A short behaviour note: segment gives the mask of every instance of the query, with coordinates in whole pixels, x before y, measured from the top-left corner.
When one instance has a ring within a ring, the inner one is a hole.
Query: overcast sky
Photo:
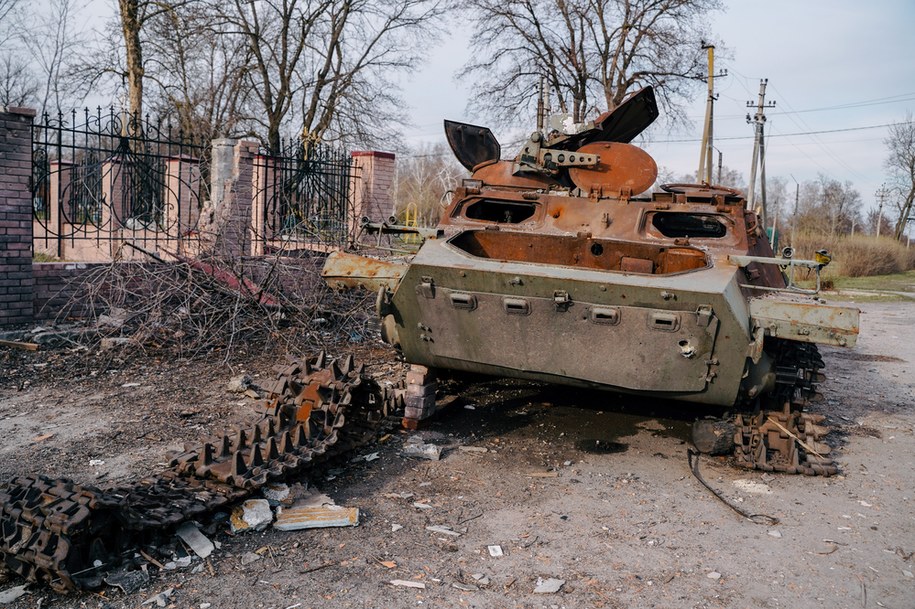
[[[754,128],[746,123],[747,101],[756,102],[760,78],[768,78],[767,100],[776,101],[776,107],[767,111],[767,175],[794,177],[800,182],[816,179],[820,173],[842,181],[850,180],[861,194],[866,208],[876,204],[874,194],[884,180],[886,127],[861,129],[905,120],[906,111],[915,109],[915,0],[770,0],[759,2],[730,0],[728,10],[714,17],[712,30],[725,45],[731,58],[716,57],[716,68],[728,69],[728,77],[716,80],[715,146],[723,152],[724,164],[749,177]],[[459,26],[431,52],[427,65],[404,85],[405,97],[411,107],[415,125],[406,132],[408,143],[445,142],[440,121],[445,118],[481,123],[480,118],[465,115],[466,91],[452,76],[468,59],[468,31]],[[669,132],[660,119],[649,135],[653,143],[645,145],[659,164],[680,174],[696,171],[705,109],[705,91],[699,91],[689,113],[694,126],[679,132]],[[836,131],[814,135],[788,135],[813,131]],[[494,125],[490,125],[499,136],[507,136]]]

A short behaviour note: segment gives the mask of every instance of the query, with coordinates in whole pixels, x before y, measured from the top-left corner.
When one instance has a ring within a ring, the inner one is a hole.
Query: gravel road
[[[725,459],[701,458],[701,471],[710,484],[747,512],[772,516],[778,524],[756,524],[737,515],[695,481],[686,463],[690,406],[511,381],[484,381],[460,387],[463,398],[420,433],[424,440],[447,447],[440,462],[404,458],[399,452],[411,433],[402,432],[360,454],[379,452],[378,460],[355,459],[344,468],[321,472],[310,481],[339,504],[361,509],[361,524],[353,528],[215,535],[221,546],[206,564],[155,574],[143,590],[127,596],[116,589],[61,597],[42,589],[32,590],[9,607],[137,607],[157,593],[172,589],[166,605],[178,608],[323,608],[492,607],[547,608],[622,607],[699,608],[915,607],[915,378],[915,306],[911,303],[863,303],[861,335],[855,350],[823,349],[828,379],[821,387],[826,399],[811,409],[826,414],[842,475],[828,478],[775,475],[737,469]],[[130,479],[160,460],[174,438],[190,439],[244,416],[251,405],[220,390],[233,371],[213,366],[203,375],[195,363],[139,362],[91,374],[71,361],[33,368],[47,355],[33,354],[0,361],[8,373],[0,391],[0,474],[49,473],[93,482]],[[368,355],[376,372],[403,370],[383,352]],[[534,593],[539,582],[560,587],[555,593]],[[393,579],[423,584],[423,588],[392,585]],[[427,530],[429,526],[451,528],[451,534]],[[11,577],[0,589],[23,583]],[[90,457],[106,463],[89,467]]]

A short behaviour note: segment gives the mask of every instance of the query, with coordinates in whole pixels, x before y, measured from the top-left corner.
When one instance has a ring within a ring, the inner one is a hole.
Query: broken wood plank
[[[37,351],[40,346],[35,343],[24,342],[18,341],[0,340],[0,346],[19,349],[24,350],[33,351]]]

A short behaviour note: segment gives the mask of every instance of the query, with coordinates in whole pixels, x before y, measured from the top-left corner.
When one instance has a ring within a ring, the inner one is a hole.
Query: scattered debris
[[[137,382],[129,382],[121,385],[122,388],[134,388],[142,386],[142,384]]]
[[[391,532],[395,532],[399,530],[403,529],[403,525],[397,524],[392,524],[391,527]]]
[[[487,548],[490,556],[495,558],[496,557],[503,557],[504,553],[502,547],[499,545],[488,545]]]
[[[397,563],[395,561],[389,560],[378,560],[379,564],[389,569],[393,569],[397,567]]]
[[[456,537],[460,537],[461,533],[454,531],[449,527],[445,526],[425,526],[426,530],[437,533]]]
[[[409,499],[414,497],[414,493],[410,492],[403,492],[399,493],[388,493],[383,496],[393,499]]]
[[[413,436],[403,445],[402,453],[404,456],[429,460],[437,461],[441,459],[442,447],[431,443],[424,443],[421,438],[417,436]]]
[[[201,558],[207,558],[214,551],[215,547],[211,540],[201,533],[195,523],[188,521],[179,526],[175,534],[186,543],[195,554]]]
[[[456,582],[451,584],[452,587],[463,591],[477,591],[480,589],[476,586]]]
[[[315,491],[309,496],[304,498],[287,508],[281,507],[277,508],[277,519],[273,526],[278,530],[287,531],[317,528],[355,526],[359,525],[359,508],[349,508],[336,505],[330,497]]]
[[[363,457],[364,462],[371,462],[379,459],[380,457],[380,453],[378,452],[374,452],[368,454]]]
[[[555,478],[559,476],[558,472],[554,471],[543,471],[541,472],[531,472],[526,474],[527,477],[538,478]]]
[[[101,466],[105,464],[105,461],[101,459],[90,459],[89,462],[89,466],[92,467],[97,467]]]
[[[108,575],[104,578],[104,582],[109,585],[119,588],[126,594],[131,594],[136,592],[149,582],[149,574],[144,570],[123,570]]]
[[[411,505],[416,508],[424,510],[433,509],[434,509],[433,506],[423,502],[415,502]]]
[[[245,392],[252,385],[253,381],[251,377],[245,374],[243,374],[231,378],[226,386],[226,391],[230,393],[236,393],[240,394]]]
[[[261,531],[267,528],[273,520],[273,513],[270,507],[269,502],[265,499],[250,499],[234,507],[230,516],[230,524],[232,532],[236,533],[250,530],[257,531]]]
[[[101,339],[100,346],[101,350],[110,350],[116,348],[120,346],[126,345],[131,343],[131,339],[127,337],[106,337]]]
[[[771,488],[766,484],[744,479],[738,479],[733,481],[733,485],[744,492],[755,494],[771,494],[772,492]]]
[[[262,494],[273,507],[280,505],[291,505],[295,502],[290,488],[286,483],[274,482],[264,486],[262,490]]]
[[[706,577],[710,579],[717,580],[721,579],[721,573],[720,573],[716,571],[712,571],[712,572],[707,573]]]
[[[565,583],[565,580],[554,578],[545,579],[538,577],[537,583],[533,592],[537,594],[550,594],[559,592],[562,587]]]
[[[490,578],[482,573],[475,573],[470,576],[481,586],[485,586],[490,584]]]
[[[777,530],[773,529],[768,531],[768,535],[775,538],[781,538],[782,534]]]
[[[57,434],[53,433],[46,433],[35,437],[30,441],[33,443],[39,443],[54,437]]]
[[[388,582],[390,585],[404,587],[420,589],[426,589],[425,583],[408,580],[392,580]]]
[[[262,559],[262,556],[254,552],[247,552],[241,556],[240,560],[241,566],[246,566]]]
[[[174,588],[169,588],[148,599],[141,604],[143,606],[155,603],[159,607],[166,607],[170,598],[171,598],[174,592]]]
[[[462,452],[479,453],[487,453],[489,448],[477,446],[466,446],[462,445],[457,448]]]
[[[16,600],[22,596],[28,593],[27,588],[28,584],[17,586],[0,591],[0,604],[10,603]]]

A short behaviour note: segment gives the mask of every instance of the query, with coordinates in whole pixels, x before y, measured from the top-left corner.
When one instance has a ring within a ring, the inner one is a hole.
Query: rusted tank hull
[[[684,274],[663,277],[647,288],[642,276],[562,266],[480,259],[460,250],[450,242],[428,242],[412,264],[391,301],[387,325],[396,328],[388,337],[399,345],[408,361],[429,366],[631,392],[723,405],[733,404],[740,389],[745,363],[740,357],[719,361],[718,352],[736,350],[744,354],[750,337],[745,311],[733,311],[746,306],[736,286],[734,269],[705,269],[702,292],[696,290],[696,279]]]

